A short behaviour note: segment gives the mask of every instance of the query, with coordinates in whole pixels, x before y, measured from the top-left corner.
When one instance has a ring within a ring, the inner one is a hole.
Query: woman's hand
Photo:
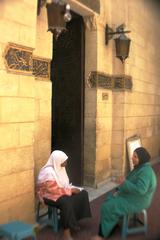
[[[125,181],[125,177],[124,176],[120,176],[116,181],[117,184],[121,184]]]
[[[72,188],[71,190],[72,194],[77,194],[81,191],[77,188]]]

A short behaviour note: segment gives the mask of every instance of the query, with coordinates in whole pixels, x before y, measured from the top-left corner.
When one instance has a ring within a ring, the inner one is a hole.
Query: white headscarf
[[[44,166],[40,171],[38,178],[38,183],[40,183],[44,182],[48,180],[56,180],[57,184],[61,187],[65,187],[69,186],[69,179],[67,174],[66,171],[65,167],[61,167],[61,164],[65,162],[68,158],[68,157],[64,152],[59,150],[56,150],[52,152],[47,162]]]

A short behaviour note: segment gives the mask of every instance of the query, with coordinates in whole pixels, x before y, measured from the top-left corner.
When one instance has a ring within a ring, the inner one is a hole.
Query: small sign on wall
[[[108,100],[108,93],[103,92],[102,95],[102,100]]]

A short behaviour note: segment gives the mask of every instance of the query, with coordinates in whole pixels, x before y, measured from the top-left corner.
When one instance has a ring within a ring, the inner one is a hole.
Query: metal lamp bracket
[[[126,24],[122,24],[116,28],[116,29],[115,33],[112,28],[108,26],[110,25],[106,24],[105,33],[105,40],[106,46],[108,44],[109,40],[113,38],[113,35],[118,34],[130,33],[130,31],[124,31],[125,25]]]

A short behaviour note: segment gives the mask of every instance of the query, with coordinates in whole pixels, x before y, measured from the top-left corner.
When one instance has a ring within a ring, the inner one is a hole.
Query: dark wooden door
[[[67,170],[70,180],[74,184],[82,185],[83,173],[82,169],[83,167],[83,123],[84,117],[83,98],[84,60],[84,27],[82,18],[74,13],[72,20],[67,24],[67,31],[62,33],[58,38],[59,39],[54,39],[53,50],[52,73],[53,88],[52,93],[53,93],[52,100],[53,111],[52,114],[52,150],[58,149],[63,151],[69,156]]]

